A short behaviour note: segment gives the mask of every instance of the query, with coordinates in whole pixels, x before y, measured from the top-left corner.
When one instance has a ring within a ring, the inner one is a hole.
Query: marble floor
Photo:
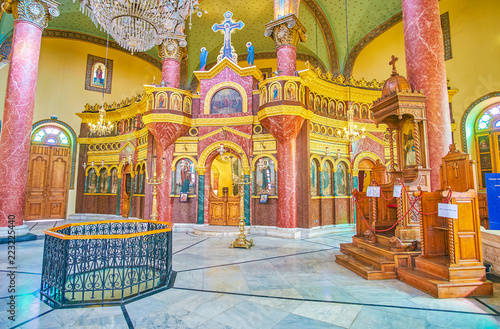
[[[249,250],[228,248],[234,237],[202,237],[184,233],[173,233],[173,268],[177,275],[173,288],[120,306],[61,309],[53,309],[39,300],[40,277],[43,248],[43,229],[63,224],[63,222],[30,223],[31,232],[39,236],[38,240],[23,242],[16,244],[17,259],[16,322],[8,319],[8,310],[7,244],[0,245],[0,276],[0,328],[216,328],[284,328],[288,329],[343,328],[377,329],[404,328],[500,328],[500,284],[495,284],[495,297],[485,298],[436,299],[397,280],[368,281],[335,263],[335,255],[339,254],[339,243],[350,242],[352,233],[338,233],[314,238],[291,240],[255,235],[250,236],[256,245]]]

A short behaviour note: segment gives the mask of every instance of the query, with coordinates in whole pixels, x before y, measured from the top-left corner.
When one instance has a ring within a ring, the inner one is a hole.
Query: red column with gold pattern
[[[58,16],[59,12],[57,8],[58,3],[50,1],[30,1],[3,3],[2,7],[6,13],[14,13],[14,26],[11,59],[8,77],[0,146],[0,236],[7,236],[7,226],[11,225],[8,219],[13,219],[17,237],[29,232],[23,224],[24,217],[26,185],[27,183],[30,142],[40,48],[42,33],[50,18]]]
[[[446,73],[444,61],[444,50],[438,0],[402,0],[403,19],[407,74],[408,80],[413,90],[423,90],[426,96],[426,111],[428,134],[429,155],[431,172],[431,187],[433,191],[440,188],[440,166],[443,158],[448,152],[448,148],[452,141],[451,123],[448,100]]]

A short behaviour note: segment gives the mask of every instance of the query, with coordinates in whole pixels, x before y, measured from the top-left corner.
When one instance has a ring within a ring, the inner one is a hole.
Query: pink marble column
[[[146,125],[154,137],[157,143],[157,175],[161,175],[162,168],[164,168],[164,182],[158,186],[157,193],[158,191],[157,200],[158,220],[163,221],[175,221],[173,217],[173,198],[170,198],[172,186],[172,172],[171,168],[173,159],[175,141],[186,132],[189,126],[168,122],[148,122]],[[147,122],[147,113],[144,117]]]
[[[25,198],[29,164],[30,142],[38,67],[41,39],[43,29],[39,26],[30,22],[22,20],[15,20],[12,45],[11,61],[9,69],[0,143],[0,227],[8,227],[8,216],[15,216],[15,226],[23,225],[25,205]]]
[[[296,139],[294,138],[287,141],[277,143],[277,157],[279,169],[277,174],[278,182],[278,197],[277,220],[277,226],[285,228],[293,228],[297,227],[297,192],[296,143]]]
[[[452,137],[446,78],[446,73],[444,61],[444,52],[438,0],[402,0],[403,19],[407,75],[409,83],[414,90],[422,89],[427,97],[425,102],[427,119],[429,154],[431,173],[431,187],[433,191],[440,189],[440,166],[443,158],[448,152],[448,147],[452,142]]]
[[[283,71],[278,75],[283,76],[293,76],[296,70],[296,54],[297,50],[295,46],[291,45],[282,45],[277,50],[277,68],[278,72]]]
[[[157,166],[156,164],[158,178],[162,173],[162,168],[164,168],[164,179],[162,184],[158,185],[157,192],[157,202],[158,220],[172,222],[173,220],[173,203],[174,199],[170,197],[172,190],[172,172],[171,168],[173,159],[174,145],[172,144],[163,152],[162,148],[159,144],[157,147]]]
[[[180,74],[181,64],[179,60],[171,58],[164,58],[162,61],[162,82],[168,82],[167,87],[178,88],[180,87]]]
[[[296,138],[304,121],[303,117],[292,115],[277,115],[264,118],[261,120],[261,124],[276,138],[277,142],[278,172],[277,171],[278,189],[278,197],[277,226],[285,228],[297,228],[297,170],[296,165],[297,161],[296,146]]]

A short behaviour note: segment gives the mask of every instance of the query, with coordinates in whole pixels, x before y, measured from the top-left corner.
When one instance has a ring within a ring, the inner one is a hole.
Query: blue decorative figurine
[[[200,61],[200,71],[204,71],[207,62],[208,52],[205,47],[203,47],[201,48]]]
[[[247,57],[247,61],[249,66],[253,66],[254,64],[254,47],[251,42],[247,42],[247,45],[246,43],[248,53]]]

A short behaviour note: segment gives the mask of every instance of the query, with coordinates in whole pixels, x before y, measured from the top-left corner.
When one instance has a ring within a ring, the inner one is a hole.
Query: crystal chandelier
[[[111,133],[114,127],[112,123],[108,121],[107,123],[105,122],[106,116],[106,112],[104,108],[104,102],[99,110],[99,118],[98,122],[94,124],[90,123],[89,124],[89,130],[92,135],[97,136],[102,136],[107,135]]]
[[[354,122],[353,117],[354,119],[354,110],[352,109],[351,98],[350,81],[350,77],[347,81],[348,95],[348,109],[347,111],[348,123],[347,127],[344,127],[343,130],[337,130],[337,137],[343,140],[351,143],[355,141],[358,137],[365,138],[364,131],[365,133],[365,127],[362,128],[361,132],[357,130],[357,126]],[[346,37],[347,49],[349,49],[348,21],[347,10],[347,0],[345,0],[345,6],[346,28]]]
[[[195,12],[198,16],[202,16],[202,12],[198,7],[198,0],[80,0],[80,11],[90,17],[93,22],[112,36],[117,43],[122,47],[132,52],[132,53],[146,51],[165,40],[184,33],[185,19],[189,16],[191,25],[191,14]]]

